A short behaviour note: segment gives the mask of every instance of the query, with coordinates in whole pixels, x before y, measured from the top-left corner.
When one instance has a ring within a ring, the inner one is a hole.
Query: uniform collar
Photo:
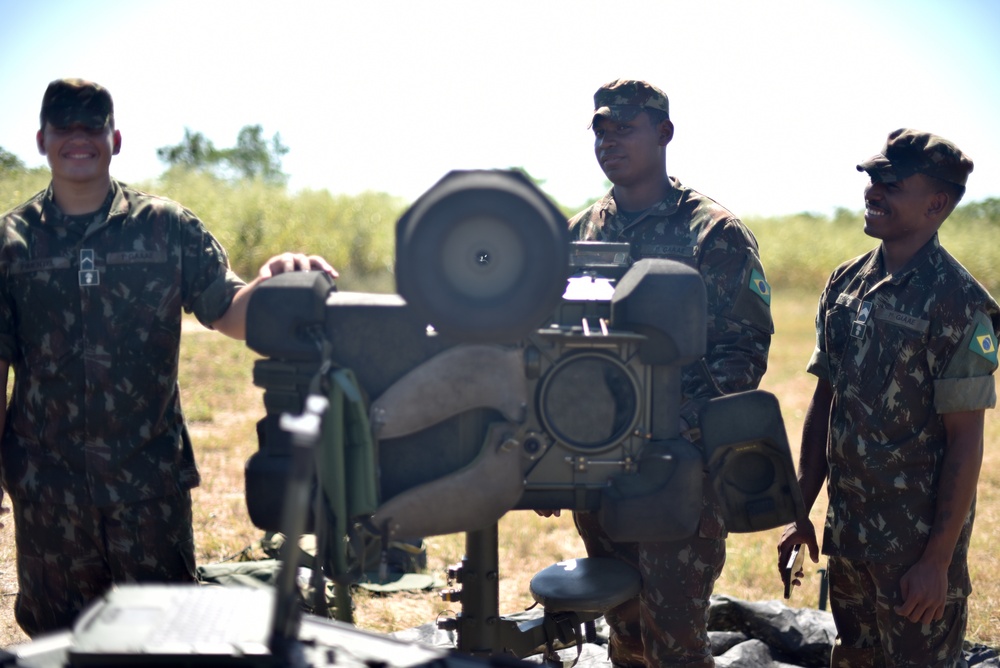
[[[127,214],[129,206],[120,183],[112,178],[107,196],[93,216],[96,218],[100,216],[101,220],[93,222],[87,229],[91,231],[102,228],[115,216]],[[55,225],[66,225],[71,217],[63,213],[55,202],[53,185],[51,181],[43,195],[43,217],[42,222]],[[81,217],[73,216],[74,220]]]
[[[890,283],[894,285],[899,285],[928,262],[940,249],[939,234],[935,233],[925,245],[919,249],[901,270],[891,275],[886,274],[884,261],[881,246],[878,247],[863,267],[862,271],[872,285],[872,290],[884,283]]]
[[[109,212],[109,219],[119,216],[123,216],[127,214],[129,210],[129,203],[124,193],[123,184],[116,180],[112,179],[111,187],[112,191],[112,200]]]
[[[665,197],[645,211],[642,215],[637,218],[636,222],[650,215],[663,216],[673,215],[679,208],[683,194],[683,186],[675,177],[669,177],[670,187]],[[613,198],[614,188],[612,187],[599,203],[599,213],[602,219],[606,221],[618,215],[617,204]]]
[[[940,248],[940,244],[937,232],[918,250],[902,269],[892,276],[890,278],[893,283],[898,283],[905,279],[908,275],[916,271],[923,265],[928,262],[932,255],[936,254]],[[881,247],[879,253],[881,260]]]

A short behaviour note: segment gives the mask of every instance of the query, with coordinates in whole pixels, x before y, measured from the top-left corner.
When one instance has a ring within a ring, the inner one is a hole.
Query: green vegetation
[[[130,184],[140,189],[176,200],[195,212],[209,227],[228,251],[233,269],[244,278],[252,278],[265,259],[285,250],[299,251],[323,256],[342,272],[341,287],[348,290],[392,291],[394,287],[391,271],[394,255],[394,224],[408,204],[403,199],[383,193],[369,192],[354,196],[333,195],[326,191],[304,191],[292,194],[282,185],[259,179],[226,180],[211,173],[175,167],[167,171],[156,181]],[[23,202],[48,185],[48,169],[0,171],[0,211],[5,211]]]
[[[323,255],[342,272],[341,289],[371,291],[393,290],[394,223],[409,203],[386,193],[369,192],[354,196],[333,195],[324,190],[290,193],[282,184],[262,178],[231,180],[206,170],[186,169],[178,164],[154,181],[132,185],[182,202],[201,217],[229,251],[234,268],[244,277],[252,277],[264,258],[287,249]],[[254,425],[263,413],[260,390],[249,381],[254,356],[243,344],[197,328],[192,322],[181,349],[181,388],[204,480],[195,493],[195,529],[199,563],[213,563],[240,552],[261,535],[247,520],[243,491],[243,464],[256,447]],[[813,346],[812,316],[820,289],[834,266],[873,247],[875,242],[863,234],[860,213],[841,209],[831,217],[808,214],[746,220],[760,242],[768,277],[777,292],[773,307],[777,330],[762,387],[778,395],[789,438],[795,453],[813,381],[803,370]],[[533,573],[552,562],[584,554],[568,513],[559,519],[543,519],[528,511],[507,514],[501,521],[501,610],[507,614],[531,605],[527,585]],[[969,566],[977,589],[970,600],[969,639],[994,645],[1000,642],[1000,575],[991,541],[1000,528],[1000,454],[987,447],[979,489],[977,520]],[[1000,293],[1000,248],[991,242],[1000,230],[1000,198],[963,204],[941,232],[943,244],[995,294]],[[774,566],[774,551],[779,530],[730,537],[727,565],[715,591],[751,600],[779,599],[780,584]],[[433,592],[397,597],[357,596],[355,617],[362,628],[390,631],[426,623],[451,606]],[[13,535],[10,527],[0,534],[0,646],[27,640],[13,622]],[[26,169],[14,163],[0,170],[0,210],[8,210],[46,187],[50,178],[46,169]],[[439,576],[463,554],[463,537],[456,534],[429,538],[429,571]],[[793,596],[792,605],[814,606],[818,596],[817,568],[825,567],[825,558],[818,566],[807,562],[807,584]],[[1000,440],[1000,412],[987,412],[986,443]],[[821,525],[825,502],[819,502],[811,515],[815,525]]]
[[[11,171],[23,170],[25,166],[23,162],[17,156],[1,147],[0,148],[0,173],[5,173]]]
[[[209,174],[174,168],[165,173],[157,182],[137,186],[183,203],[201,217],[228,251],[234,270],[245,278],[254,276],[262,262],[274,254],[288,250],[305,252],[323,256],[342,272],[341,286],[347,289],[392,289],[391,270],[394,254],[394,223],[406,207],[406,201],[383,193],[367,192],[356,196],[332,195],[326,191],[307,191],[291,194],[283,186],[259,180],[227,181]]]
[[[819,295],[831,271],[841,263],[868,251],[877,245],[877,241],[864,234],[862,213],[839,208],[833,217],[808,213],[768,218],[749,218],[745,221],[758,239],[768,280],[776,290],[802,289]],[[987,241],[997,237],[1000,232],[1000,199],[990,199],[962,204],[941,228],[940,237],[942,245],[994,294],[1000,293],[1000,247]]]
[[[188,168],[178,163],[155,180],[131,185],[181,202],[200,216],[228,250],[234,269],[245,278],[253,277],[263,260],[286,249],[325,256],[342,274],[341,286],[348,290],[393,291],[394,224],[409,203],[401,198],[375,191],[354,195],[334,195],[325,190],[292,193],[280,182],[262,177],[227,179],[207,169]],[[801,289],[818,295],[831,271],[839,264],[874,247],[876,242],[864,234],[861,212],[838,209],[832,217],[809,213],[745,220],[759,241],[769,281],[776,291]],[[941,229],[942,244],[994,294],[1000,293],[1000,246],[987,242],[1000,234],[1000,198],[962,204]],[[0,168],[0,211],[17,205],[48,184],[47,169]],[[556,203],[567,214],[581,208]]]
[[[280,185],[287,182],[287,175],[281,170],[281,157],[289,152],[289,148],[282,143],[278,132],[267,142],[263,137],[263,128],[259,124],[242,127],[238,134],[236,146],[225,149],[218,149],[201,133],[186,128],[183,140],[178,144],[157,149],[157,157],[170,167],[182,167],[189,170],[202,171],[220,176],[232,176],[238,179],[254,180],[259,179],[267,183]]]
[[[51,177],[47,168],[26,169],[18,167],[9,169],[0,169],[0,211],[6,211],[22,203],[47,186]]]

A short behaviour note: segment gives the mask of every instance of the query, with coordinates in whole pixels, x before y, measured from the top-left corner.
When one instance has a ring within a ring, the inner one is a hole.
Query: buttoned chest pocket
[[[860,367],[859,398],[870,406],[891,409],[911,405],[917,396],[925,396],[924,385],[931,382],[926,350],[926,328],[909,326],[894,319],[890,313],[878,312],[870,323],[866,335],[870,340],[864,362]]]
[[[175,273],[169,265],[167,249],[159,246],[150,246],[137,250],[115,251],[108,253],[106,258],[108,277],[110,283],[109,288],[119,293],[123,297],[127,298],[130,293],[137,296],[140,292],[149,291],[160,293],[170,285],[176,281]]]
[[[154,244],[146,244],[143,248],[107,252],[106,258],[106,273],[103,294],[114,321],[124,328],[134,327],[141,331],[147,331],[163,326],[169,326],[175,318],[179,317],[180,297],[178,271],[165,247]]]

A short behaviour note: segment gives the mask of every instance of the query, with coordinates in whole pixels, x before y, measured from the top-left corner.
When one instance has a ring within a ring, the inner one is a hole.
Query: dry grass
[[[182,350],[182,390],[203,478],[202,486],[194,492],[196,537],[199,563],[213,563],[235,554],[262,535],[247,519],[243,494],[243,464],[256,448],[254,423],[262,414],[261,392],[249,382],[254,355],[241,344],[194,328],[186,334]],[[1000,417],[995,410],[987,412],[987,448],[979,489],[979,506],[970,564],[975,590],[971,599],[968,639],[996,646],[1000,645],[1000,562],[991,541],[1000,535],[1000,456],[995,447],[1000,441]],[[530,512],[512,512],[500,521],[500,610],[508,614],[531,606],[528,583],[533,573],[558,560],[585,554],[569,517],[543,519]],[[777,331],[771,349],[769,371],[762,386],[779,397],[794,456],[813,383],[803,369],[813,347],[812,321],[816,294],[776,294],[773,304]],[[782,589],[774,567],[777,530],[755,534],[733,535],[729,539],[727,565],[715,591],[750,600],[780,599]],[[355,621],[360,627],[389,632],[430,622],[442,613],[457,606],[441,601],[437,591],[381,597],[359,594],[355,597]],[[14,623],[11,610],[16,589],[12,526],[0,530],[0,647],[27,640]],[[463,534],[428,538],[428,570],[444,579],[447,567],[460,561],[465,551]],[[815,572],[822,564],[808,568],[812,571],[804,586],[793,595],[792,604],[810,608],[817,604],[818,582]],[[825,509],[822,497],[811,517],[820,526]]]

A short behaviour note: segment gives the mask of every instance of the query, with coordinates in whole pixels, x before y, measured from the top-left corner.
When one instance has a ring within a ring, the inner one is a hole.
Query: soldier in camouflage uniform
[[[37,142],[53,173],[50,187],[0,218],[0,375],[6,392],[9,367],[15,370],[10,407],[0,404],[2,482],[12,500],[18,563],[17,621],[29,636],[68,626],[83,607],[117,581],[194,581],[195,571],[190,489],[200,482],[181,410],[177,380],[182,309],[194,313],[202,323],[235,338],[244,337],[247,299],[256,284],[277,272],[313,268],[334,272],[323,259],[290,253],[270,259],[250,285],[231,272],[225,251],[195,215],[174,202],[135,190],[111,178],[108,165],[121,146],[121,134],[114,128],[113,103],[106,89],[91,82],[69,79],[51,82],[43,98]]]
[[[876,666],[963,666],[962,647],[970,588],[967,558],[983,444],[984,411],[996,404],[994,383],[1000,310],[994,298],[939,244],[937,231],[962,197],[973,162],[951,143],[930,133],[901,129],[890,134],[881,153],[857,166],[871,177],[865,192],[865,233],[882,241],[879,247],[835,269],[821,297],[817,317],[817,346],[807,370],[819,378],[803,430],[798,480],[809,508],[827,480],[829,501],[822,551],[829,556],[830,598],[839,638],[830,662],[838,668]],[[779,566],[786,561],[793,545],[805,544],[815,562],[819,559],[815,531],[808,518],[788,527],[779,542]]]
[[[673,135],[667,97],[660,89],[640,80],[615,80],[595,92],[593,122],[596,158],[613,187],[604,198],[573,217],[569,224],[575,240],[631,243],[633,259],[662,258],[681,262],[698,270],[706,283],[708,315],[706,365],[696,363],[682,370],[681,433],[694,442],[698,439],[698,409],[713,395],[755,389],[764,373],[773,326],[769,309],[770,297],[755,238],[738,218],[713,200],[681,184],[666,172],[666,147]],[[689,539],[675,542],[612,543],[592,513],[577,513],[574,519],[590,556],[615,556],[635,566],[644,578],[640,596],[606,613],[611,631],[610,656],[615,666],[714,666],[706,627],[709,599],[725,560],[725,529],[716,501],[706,496],[698,533]]]

